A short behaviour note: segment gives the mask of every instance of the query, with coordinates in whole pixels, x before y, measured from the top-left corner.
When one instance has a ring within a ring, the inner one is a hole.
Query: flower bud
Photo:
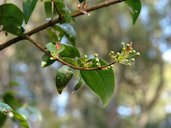
[[[133,62],[136,60],[133,58],[130,60]]]
[[[98,62],[99,62],[99,58],[95,58],[95,61]]]
[[[88,58],[88,56],[86,55],[84,55],[84,58]]]
[[[140,55],[139,51],[138,53],[137,51],[136,55]]]
[[[119,51],[118,53],[117,51],[117,55],[120,55]]]
[[[96,57],[98,57],[98,54],[96,53],[93,55]]]

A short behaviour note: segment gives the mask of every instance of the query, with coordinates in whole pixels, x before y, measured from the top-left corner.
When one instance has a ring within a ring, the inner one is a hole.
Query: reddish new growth
[[[81,4],[83,5],[77,4],[78,9],[81,13],[86,14],[89,16],[91,15],[85,10],[88,8],[87,2],[85,1]]]
[[[129,52],[133,49],[132,47],[132,43],[131,41],[128,45],[127,43],[126,51]]]
[[[60,43],[56,43],[56,49],[59,50],[60,48]]]

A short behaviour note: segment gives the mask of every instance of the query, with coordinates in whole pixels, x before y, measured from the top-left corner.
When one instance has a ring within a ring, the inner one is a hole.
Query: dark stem
[[[116,63],[115,61],[112,62],[106,65],[98,67],[92,67],[94,68],[90,67],[81,67],[73,65],[65,61],[58,57],[54,57],[56,58],[53,57],[55,60],[62,63],[64,65],[66,65],[74,69],[83,70],[90,70],[88,71],[93,70],[107,70],[105,69],[112,65]],[[24,39],[26,39],[32,43],[40,50],[45,53],[50,57],[52,57],[52,56],[47,50],[40,45],[40,43],[36,42],[28,36],[26,36],[26,38]]]
[[[56,19],[55,19],[44,24],[39,26],[28,32],[20,36],[14,38],[0,45],[0,51],[20,41],[26,38],[26,34],[28,36],[30,36],[34,34],[45,29],[54,25],[55,25],[55,24],[60,22],[60,19],[58,18]],[[115,4],[120,3],[126,0],[108,0],[103,2],[102,2],[86,9],[86,10],[84,11],[89,12],[102,8]],[[79,11],[75,12],[72,15],[72,17],[76,17],[82,15],[83,15],[83,13]]]

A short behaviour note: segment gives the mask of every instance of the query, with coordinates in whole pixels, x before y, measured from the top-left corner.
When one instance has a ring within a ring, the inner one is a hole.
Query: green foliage
[[[7,116],[1,113],[0,114],[0,126],[1,128],[4,124],[7,118]]]
[[[48,18],[53,18],[58,13],[60,14],[61,22],[70,22],[72,21],[72,17],[70,12],[66,5],[65,4],[63,0],[54,0],[54,4],[51,0],[45,0],[44,5],[46,14]]]
[[[62,37],[66,36],[74,47],[76,43],[76,33],[73,27],[72,26],[72,25],[65,23],[62,24],[57,24],[55,28],[55,31],[56,29],[59,33],[60,31],[60,36]]]
[[[66,6],[64,1],[62,0],[54,0],[55,2],[56,8],[58,9],[58,13],[61,19],[61,23],[65,22],[68,23],[72,21],[73,19],[71,15],[71,13],[67,6]]]
[[[23,3],[23,10],[25,22],[27,23],[35,7],[38,0],[24,0]]]
[[[91,89],[100,97],[102,101],[104,106],[106,106],[110,101],[112,97],[114,91],[115,83],[114,77],[114,73],[112,69],[113,68],[110,68],[106,70],[84,71],[85,70],[82,70],[80,72],[82,77],[85,82],[90,88]],[[100,64],[103,65],[104,65],[107,63],[102,60],[100,60]]]
[[[13,34],[18,35],[22,34],[24,30],[23,29],[21,26],[24,18],[23,13],[16,5],[12,4],[4,4],[0,6],[0,25],[2,25],[2,29],[7,32],[9,32]]]
[[[84,84],[83,80],[80,76],[80,78],[78,82],[75,86],[74,89],[75,91],[81,88]]]
[[[139,0],[127,0],[125,1],[128,6],[130,7],[129,11],[132,17],[133,24],[135,24],[135,22],[136,22],[139,15],[141,11],[141,1]]]
[[[62,66],[61,68],[57,70],[56,75],[56,85],[58,93],[61,94],[63,90],[66,86],[67,84],[71,79],[73,75],[73,73],[71,69],[70,69],[66,66]]]
[[[45,1],[44,4],[45,11],[47,18],[52,18],[57,15],[57,11],[52,9],[52,1],[48,0],[49,1]]]
[[[10,106],[4,103],[1,103],[0,101],[0,114],[2,114],[1,117],[2,115],[7,116],[11,118],[15,119],[20,122],[21,126],[24,128],[29,128],[28,122],[17,112],[13,110]],[[5,121],[1,121],[0,123],[3,123],[1,124],[0,124],[1,126],[4,122]]]
[[[59,43],[60,46],[59,47],[61,48],[57,49],[56,46],[57,45],[59,44],[54,45],[56,44],[52,43],[48,43],[46,46],[46,47],[50,52],[53,57],[56,58],[60,52],[61,52],[65,49],[64,45],[60,44]]]
[[[48,28],[48,32],[50,41],[46,44],[46,48],[44,49],[38,45],[35,45],[40,49],[45,52],[42,58],[41,67],[46,67],[52,64],[56,61],[60,62],[65,65],[57,70],[55,79],[57,91],[60,95],[67,84],[72,78],[74,74],[78,78],[78,82],[73,90],[77,90],[85,84],[102,100],[104,106],[108,105],[113,95],[114,90],[115,86],[115,77],[114,72],[112,68],[114,63],[119,63],[129,65],[131,60],[134,60],[133,56],[138,55],[138,53],[132,48],[132,44],[123,45],[122,51],[115,54],[114,52],[110,52],[110,55],[112,62],[108,63],[103,60],[99,58],[97,53],[95,53],[93,58],[89,59],[87,55],[81,56],[79,51],[76,46],[76,38],[77,36],[73,26],[72,26],[70,22],[73,21],[73,16],[70,11],[66,5],[64,0],[43,0],[46,16],[51,20],[46,24],[41,26],[33,31],[40,31],[40,29],[44,27]],[[15,4],[4,4],[0,6],[0,25],[2,28],[2,30],[16,35],[22,35],[23,39],[27,39],[32,42],[33,41],[28,39],[28,36],[35,33],[23,33],[22,25],[25,20],[26,25],[27,24],[37,4],[38,0],[23,0],[23,13]],[[29,112],[33,110],[29,108],[18,108],[22,105],[19,102],[11,92],[7,92],[3,97],[3,101],[6,103],[0,103],[0,113],[1,111],[0,119],[3,118],[0,122],[0,127],[5,123],[6,116],[13,117],[19,121],[23,127],[27,128],[29,127],[27,121],[21,116],[22,114],[26,117],[30,115]],[[141,4],[140,0],[125,0],[126,4],[130,7],[130,11],[133,21],[134,25],[140,13],[141,9]],[[79,16],[81,13],[85,14],[86,12],[83,7],[77,10]],[[87,0],[79,0],[79,2],[86,6],[85,2]],[[66,39],[68,44],[63,44],[62,39]],[[19,112],[12,110],[14,109],[19,111]],[[72,69],[76,70],[74,73]]]
[[[45,53],[42,58],[41,67],[45,67],[50,65],[54,63],[56,61],[52,59],[51,59],[49,55]]]
[[[14,92],[7,92],[3,95],[3,99],[4,103],[8,104],[10,106],[14,109],[16,109],[20,107],[21,105],[20,101],[16,98],[15,97],[13,93]]]
[[[61,52],[60,51],[60,56],[63,57],[73,58],[80,57],[80,54],[77,48],[69,45],[64,45],[64,44],[62,45],[66,48]]]

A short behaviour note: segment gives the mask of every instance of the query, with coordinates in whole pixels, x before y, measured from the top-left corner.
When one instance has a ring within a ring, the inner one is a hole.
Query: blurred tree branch
[[[20,36],[14,38],[0,45],[0,51],[22,40],[27,39],[27,37],[32,35],[47,28],[52,26],[55,25],[55,24],[60,22],[60,16],[59,18],[52,20],[44,24],[39,26],[28,32]],[[88,12],[95,11],[95,10],[99,9],[115,4],[120,3],[126,0],[108,0],[103,2],[102,2],[95,5],[91,7],[89,7],[84,11]],[[83,15],[85,14],[79,11],[77,11],[73,13],[72,16],[72,17],[76,17],[82,15]]]
[[[142,111],[142,113],[139,119],[138,126],[139,124],[139,128],[144,128],[148,122],[149,114],[149,113],[151,110],[155,105],[158,101],[162,91],[164,87],[164,63],[162,59],[160,50],[157,48],[156,50],[160,59],[159,62],[158,66],[159,68],[159,81],[157,87],[153,96],[149,102],[143,102]]]

